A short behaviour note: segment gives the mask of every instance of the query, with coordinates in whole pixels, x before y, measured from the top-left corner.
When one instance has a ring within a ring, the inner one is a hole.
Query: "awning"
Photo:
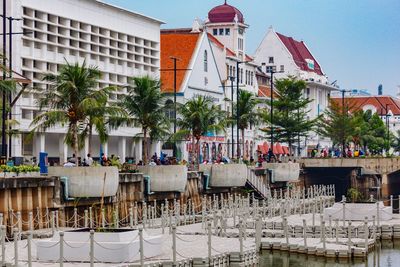
[[[289,154],[289,150],[287,146],[282,146],[282,148],[284,152],[284,154]]]
[[[276,143],[274,146],[273,152],[276,154],[284,154],[284,152],[280,143]]]

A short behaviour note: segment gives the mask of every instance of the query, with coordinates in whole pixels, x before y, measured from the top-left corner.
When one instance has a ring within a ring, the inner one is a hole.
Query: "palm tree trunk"
[[[196,145],[194,136],[192,134],[192,147],[190,155],[191,159],[191,161],[193,164],[193,168],[195,168],[195,157],[196,147],[195,147]]]
[[[92,131],[93,125],[91,124],[89,124],[89,128],[88,143],[88,153],[91,154],[92,144],[92,138],[93,136]]]
[[[73,141],[73,148],[75,156],[75,166],[78,166],[78,154],[79,150],[78,145],[78,135],[77,124],[75,123],[72,124]]]
[[[196,162],[196,170],[199,170],[199,166],[200,162],[199,164],[200,154],[200,138],[196,138],[197,142],[196,146],[197,148]]]
[[[143,144],[143,149],[142,153],[143,157],[143,161],[144,165],[147,165],[147,128],[143,128],[143,137],[144,135]]]
[[[244,157],[246,156],[245,151],[245,141],[244,139],[245,129],[241,129],[242,141],[242,149],[241,154],[243,159],[247,159]]]

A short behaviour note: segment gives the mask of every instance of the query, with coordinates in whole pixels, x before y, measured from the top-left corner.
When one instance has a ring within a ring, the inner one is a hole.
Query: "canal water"
[[[374,250],[369,253],[368,258],[364,260],[360,259],[351,260],[343,259],[338,260],[336,259],[328,259],[321,257],[309,256],[302,254],[283,252],[276,251],[274,252],[264,250],[260,258],[260,266],[265,267],[332,267],[373,267],[400,267],[400,240],[395,241],[386,241],[377,244]]]

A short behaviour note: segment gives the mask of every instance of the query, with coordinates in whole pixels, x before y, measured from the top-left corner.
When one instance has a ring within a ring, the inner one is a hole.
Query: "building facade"
[[[320,65],[303,41],[298,41],[292,38],[279,33],[270,27],[262,41],[255,52],[254,59],[257,64],[263,68],[266,73],[276,72],[273,77],[277,79],[292,76],[305,81],[307,85],[303,96],[313,101],[309,105],[309,118],[313,119],[322,114],[328,106],[330,95],[332,91],[337,90],[336,86],[332,86]],[[310,133],[309,137],[303,140],[300,146],[303,155],[318,145],[320,147],[331,146],[330,140],[322,137],[315,133]]]
[[[72,63],[85,61],[88,65],[98,66],[102,74],[99,87],[118,86],[118,91],[110,97],[110,101],[122,99],[126,92],[126,86],[130,77],[148,75],[155,77],[159,77],[160,57],[160,26],[162,22],[153,18],[95,0],[7,0],[7,15],[23,20],[13,22],[13,32],[25,31],[25,34],[13,36],[13,69],[32,81],[32,86],[25,91],[12,111],[14,119],[20,122],[17,129],[23,133],[12,138],[12,156],[30,158],[38,156],[39,152],[48,152],[50,162],[63,163],[72,152],[63,142],[66,130],[61,127],[50,129],[44,133],[37,133],[31,141],[27,134],[31,129],[30,124],[32,120],[39,112],[36,103],[46,85],[42,80],[42,73],[56,73],[66,61]],[[98,138],[94,137],[94,144],[91,149],[93,156],[98,156],[101,150],[108,155],[114,154],[120,156],[122,160],[126,158],[141,158],[142,143],[133,141],[133,136],[141,132],[138,128],[121,128],[111,132],[108,142],[101,146]],[[89,150],[87,144],[80,154],[83,158]]]

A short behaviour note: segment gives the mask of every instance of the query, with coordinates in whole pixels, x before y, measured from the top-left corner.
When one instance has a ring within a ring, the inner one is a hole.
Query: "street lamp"
[[[239,132],[239,115],[240,117],[239,110],[239,76],[240,74],[239,69],[239,65],[243,63],[248,63],[245,61],[237,61],[236,64],[236,85],[237,89],[236,94],[236,112],[237,136],[237,159],[240,159],[240,151]],[[241,141],[244,142],[244,140]]]
[[[345,151],[345,128],[344,122],[345,106],[344,97],[346,92],[351,92],[351,90],[347,90],[343,89],[340,91],[342,95],[342,109],[343,123],[342,128],[343,126],[342,133],[343,133],[342,140],[342,157],[344,157],[346,156]],[[347,114],[346,115],[347,117]]]
[[[389,127],[390,129],[389,124],[389,117],[392,116],[388,113],[389,109],[388,111],[388,106],[392,105],[390,104],[386,104],[385,107],[386,115],[385,115],[387,131],[387,137],[388,147],[387,147],[389,151],[390,146],[389,143],[390,145],[390,140]]]
[[[282,73],[285,71],[276,71],[276,66],[269,66],[269,68],[266,67],[266,73],[269,73],[270,75],[270,119],[271,123],[270,140],[271,140],[270,143],[272,151],[273,153],[274,135],[273,116],[273,84],[274,86],[273,79],[273,75],[276,73]],[[266,65],[266,63],[262,63],[262,65]]]
[[[234,109],[233,105],[234,97],[234,83],[235,77],[233,76],[229,76],[229,80],[231,81],[231,110],[232,118],[233,118]],[[231,148],[232,158],[234,158],[234,141],[233,143],[234,137],[234,123],[232,119],[231,125],[231,132],[232,144]]]

